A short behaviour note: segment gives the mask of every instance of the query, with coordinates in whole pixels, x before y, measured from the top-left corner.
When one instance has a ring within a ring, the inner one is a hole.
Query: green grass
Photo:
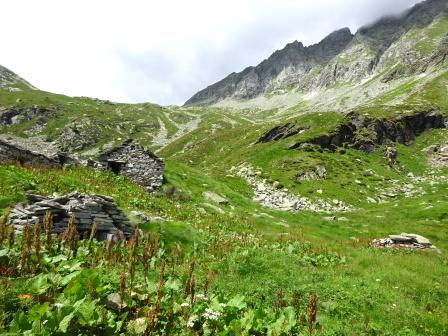
[[[170,137],[178,131],[175,123],[191,122],[193,113],[201,117],[199,127],[166,146],[158,154],[165,159],[165,186],[159,193],[151,195],[125,178],[85,168],[50,169],[0,165],[0,214],[16,203],[24,201],[27,192],[46,195],[67,193],[76,190],[113,196],[125,214],[137,209],[151,216],[161,216],[168,221],[141,227],[162,240],[159,254],[155,257],[146,284],[141,263],[137,266],[135,290],[141,297],[149,293],[150,300],[127,299],[130,307],[123,315],[107,310],[102,302],[106,295],[118,291],[120,274],[128,272],[128,248],[118,247],[113,251],[122,258],[115,264],[104,259],[104,245],[95,242],[91,253],[60,262],[56,262],[53,270],[48,262],[44,271],[18,274],[14,277],[0,276],[0,332],[43,334],[38,316],[41,307],[49,328],[56,323],[60,324],[64,316],[55,316],[55,302],[64,302],[73,314],[66,333],[99,334],[105,330],[130,334],[136,318],[142,317],[155,302],[159,265],[163,259],[167,264],[165,295],[159,317],[162,322],[172,317],[177,330],[171,334],[196,334],[184,327],[191,314],[202,314],[213,302],[197,304],[191,311],[183,313],[178,306],[187,299],[182,294],[188,271],[188,264],[194,256],[197,263],[195,274],[200,294],[208,276],[214,274],[208,293],[218,302],[232,302],[238,306],[223,309],[224,316],[209,334],[230,335],[270,335],[306,334],[307,304],[312,293],[318,294],[318,309],[315,335],[444,335],[448,334],[448,256],[448,232],[447,183],[448,168],[437,170],[434,175],[443,182],[435,185],[426,182],[419,184],[425,193],[410,197],[400,194],[381,203],[368,203],[368,197],[375,197],[395,181],[400,185],[417,182],[408,174],[427,177],[431,168],[422,150],[432,144],[448,143],[447,130],[431,130],[416,138],[411,146],[397,145],[399,165],[389,169],[384,158],[385,146],[380,146],[371,155],[351,148],[342,152],[289,150],[289,145],[329,133],[346,120],[341,113],[314,111],[303,102],[284,112],[282,121],[268,122],[278,111],[162,107],[152,104],[120,104],[80,97],[75,98],[23,88],[23,92],[0,91],[0,105],[25,111],[36,104],[49,113],[49,120],[42,132],[49,140],[57,140],[63,128],[72,122],[91,123],[91,130],[98,138],[95,148],[131,137],[151,148],[153,136],[161,129],[157,119],[162,119]],[[448,110],[447,73],[442,71],[440,75],[415,90],[418,81],[409,81],[385,93],[367,105],[356,108],[356,112],[380,118],[433,110],[446,114]],[[262,172],[261,178],[271,182],[278,181],[291,192],[316,200],[341,200],[354,207],[353,211],[346,213],[283,212],[261,207],[252,201],[252,189],[242,178],[230,174],[230,167],[248,163]],[[404,251],[369,248],[370,240],[401,232],[413,232],[428,237],[441,251]],[[306,128],[306,132],[278,141],[255,145],[262,133],[287,122]],[[312,169],[318,164],[326,167],[327,179],[318,181],[295,181],[296,174]],[[44,282],[40,277],[67,277],[74,267],[72,282],[36,293],[34,289]],[[8,265],[19,272],[20,238],[12,249],[0,248],[0,263],[7,254]],[[206,206],[203,191],[212,191],[228,198],[229,205],[217,205],[224,214]],[[24,136],[39,120],[35,117],[22,123],[1,128],[1,132]],[[76,299],[100,312],[84,324],[83,317],[73,310]],[[299,323],[287,331],[292,306]],[[85,292],[88,281],[96,285],[94,293]],[[403,103],[391,107],[389,102],[402,97]],[[20,294],[31,294],[31,301],[21,301]],[[167,324],[161,322],[159,333],[166,334]],[[59,255],[54,251],[45,251],[49,259]],[[294,294],[299,298],[296,305],[289,305]],[[391,69],[387,69],[373,80],[378,80]],[[260,121],[252,125],[245,117]],[[274,328],[283,325],[283,334]]]

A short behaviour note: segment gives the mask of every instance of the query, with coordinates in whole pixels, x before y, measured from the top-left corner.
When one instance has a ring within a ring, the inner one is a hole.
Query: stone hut
[[[127,140],[121,145],[100,155],[98,159],[100,168],[108,169],[116,174],[125,176],[136,183],[144,187],[150,192],[152,192],[158,189],[162,186],[163,180],[164,162],[153,153],[151,151],[147,150],[132,140]]]

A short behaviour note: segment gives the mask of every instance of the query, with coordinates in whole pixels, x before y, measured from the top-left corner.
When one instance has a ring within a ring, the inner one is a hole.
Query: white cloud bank
[[[223,1],[203,0],[167,0],[163,1],[141,0],[2,0],[0,6],[0,64],[17,73],[41,89],[64,94],[90,96],[124,102],[138,102],[149,101],[162,104],[181,104],[197,91],[233,72],[237,72],[250,65],[256,65],[274,51],[295,40],[302,41],[305,45],[315,43],[334,30],[347,26],[353,30],[386,14],[396,14],[420,1],[416,0],[230,0]]]

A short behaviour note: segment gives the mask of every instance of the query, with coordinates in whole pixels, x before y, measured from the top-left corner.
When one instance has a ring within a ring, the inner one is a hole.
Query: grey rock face
[[[63,232],[66,228],[70,219],[74,218],[77,230],[81,235],[85,232],[90,232],[94,222],[97,228],[97,239],[106,239],[108,235],[113,235],[118,238],[127,237],[133,234],[134,228],[124,213],[119,209],[117,205],[111,197],[100,195],[88,195],[77,192],[74,192],[69,194],[61,196],[47,197],[32,194],[28,195],[28,204],[19,204],[14,207],[9,215],[8,224],[14,225],[16,233],[21,233],[26,225],[33,225],[39,222],[42,226],[44,216],[47,212],[51,213],[53,219],[52,228],[52,232],[58,234]]]
[[[405,65],[386,76],[385,82],[393,80],[401,76],[425,71],[428,66],[439,64],[447,58],[448,52],[448,43],[441,41],[439,48],[427,54],[422,54],[415,50],[412,43],[398,43],[401,37],[414,28],[427,27],[435,18],[447,14],[447,0],[427,0],[415,6],[401,15],[394,17],[386,17],[370,25],[360,28],[353,36],[348,27],[334,32],[317,44],[307,47],[296,41],[287,45],[284,49],[277,51],[266,60],[254,67],[249,67],[239,73],[233,73],[222,80],[197,93],[186,102],[184,106],[192,106],[211,105],[227,98],[238,101],[248,100],[260,96],[264,96],[274,93],[283,93],[293,88],[306,92],[328,87],[339,82],[355,84],[398,63]]]
[[[255,67],[249,67],[240,73],[233,73],[221,81],[208,87],[204,90],[199,92],[185,103],[186,106],[193,105],[206,105],[215,103],[223,98],[233,96],[239,99],[248,99],[253,98],[260,94],[277,89],[283,89],[296,82],[302,76],[308,73],[314,66],[325,64],[345,48],[351,40],[353,36],[348,28],[344,28],[331,34],[319,43],[305,48],[302,43],[296,41],[287,45],[284,49],[277,51],[266,60]],[[285,78],[278,78],[282,76]]]

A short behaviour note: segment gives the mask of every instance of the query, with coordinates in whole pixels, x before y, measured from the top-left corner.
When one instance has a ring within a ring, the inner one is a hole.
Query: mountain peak
[[[295,41],[288,44],[282,49],[275,52],[268,58],[255,67],[248,67],[243,72],[233,74],[197,93],[186,102],[184,106],[215,104],[222,100],[244,101],[274,93],[283,93],[295,88],[301,92],[305,92],[322,88],[326,88],[337,82],[344,83],[356,83],[372,75],[377,70],[377,66],[385,68],[386,64],[409,63],[430,55],[432,48],[428,48],[428,55],[418,54],[419,51],[412,50],[413,44],[404,44],[399,48],[402,54],[391,53],[385,55],[386,51],[394,44],[398,43],[402,36],[413,29],[423,29],[431,24],[436,18],[447,11],[448,0],[426,0],[405,11],[400,15],[392,15],[384,17],[371,24],[361,27],[354,36],[348,27],[334,31],[317,43],[306,47],[301,42]],[[390,59],[393,54],[397,55],[395,60]],[[382,62],[382,59],[388,57],[389,61]],[[412,69],[418,69],[416,64]]]
[[[35,88],[32,85],[22,78],[7,68],[0,65],[0,87],[8,86],[18,84],[20,83],[25,85],[31,88]]]

